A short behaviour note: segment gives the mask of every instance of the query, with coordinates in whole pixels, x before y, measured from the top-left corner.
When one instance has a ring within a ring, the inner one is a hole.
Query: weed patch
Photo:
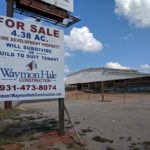
[[[119,137],[120,140],[124,139],[126,137]]]
[[[76,125],[81,123],[78,121],[77,121],[73,123],[76,124]]]
[[[130,137],[127,138],[127,141],[131,141],[132,139],[131,135]]]
[[[145,141],[144,143],[143,141],[144,148],[150,150],[150,141]]]
[[[135,147],[130,147],[130,150],[141,150],[139,148]]]
[[[106,150],[115,150],[111,147],[107,147]]]
[[[105,138],[104,138],[100,136],[96,136],[91,139],[97,142],[103,143],[110,142],[108,143],[113,143],[113,140],[112,140]]]
[[[88,129],[81,129],[82,132],[85,133],[93,132],[94,131],[90,128],[86,128]]]
[[[137,146],[136,148],[136,143],[131,143],[130,147],[129,145],[130,150],[140,150]]]

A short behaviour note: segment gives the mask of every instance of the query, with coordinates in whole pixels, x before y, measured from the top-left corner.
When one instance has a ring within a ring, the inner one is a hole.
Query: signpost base
[[[62,136],[64,135],[64,98],[60,98],[58,101],[59,105],[59,135]]]
[[[12,109],[12,101],[5,101],[4,104],[4,108],[7,109]]]

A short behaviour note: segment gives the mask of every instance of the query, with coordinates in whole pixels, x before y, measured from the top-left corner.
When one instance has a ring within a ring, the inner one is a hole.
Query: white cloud
[[[150,69],[150,65],[146,64],[140,66],[142,67],[140,68],[145,69]]]
[[[150,65],[146,64],[142,65],[141,66],[141,72],[150,73]]]
[[[115,69],[131,69],[129,67],[120,65],[118,62],[110,62],[106,63],[105,67]]]
[[[71,56],[71,53],[70,53],[66,51],[65,53],[65,57],[67,57]]]
[[[127,40],[133,35],[130,33],[128,33],[122,37],[122,39]]]
[[[115,9],[115,13],[120,16],[122,16],[127,19],[130,23],[135,25],[136,27],[140,27],[144,28],[146,27],[150,27],[150,0],[115,0],[116,7]]]
[[[70,57],[72,54],[70,50],[69,50],[66,46],[64,50],[65,52],[64,56],[66,57]]]
[[[75,27],[71,30],[70,35],[65,35],[64,37],[65,41],[65,45],[69,48],[73,50],[78,50],[88,52],[96,52],[102,50],[103,46],[103,44],[99,41],[94,38],[93,33],[90,32],[88,27],[85,26],[81,28],[75,28]]]
[[[68,65],[65,65],[64,72],[66,73],[70,73],[71,72]]]

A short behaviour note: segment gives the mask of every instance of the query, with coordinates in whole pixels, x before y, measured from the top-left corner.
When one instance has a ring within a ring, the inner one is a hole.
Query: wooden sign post
[[[7,0],[7,17],[12,17],[13,19],[13,0]],[[4,109],[12,109],[12,101],[5,101],[4,104]]]

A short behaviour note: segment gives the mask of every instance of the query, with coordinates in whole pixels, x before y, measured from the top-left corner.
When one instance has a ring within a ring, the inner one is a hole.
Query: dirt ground
[[[65,104],[78,131],[84,144],[80,145],[78,142],[77,136],[72,128],[66,115],[65,116],[65,135],[61,137],[58,134],[58,101],[50,101],[31,103],[24,103],[18,106],[14,109],[8,111],[0,109],[0,150],[71,150],[139,150],[150,150],[150,94],[105,94],[105,102],[101,102],[101,94],[94,94],[84,93],[75,91],[66,93],[66,97]]]

